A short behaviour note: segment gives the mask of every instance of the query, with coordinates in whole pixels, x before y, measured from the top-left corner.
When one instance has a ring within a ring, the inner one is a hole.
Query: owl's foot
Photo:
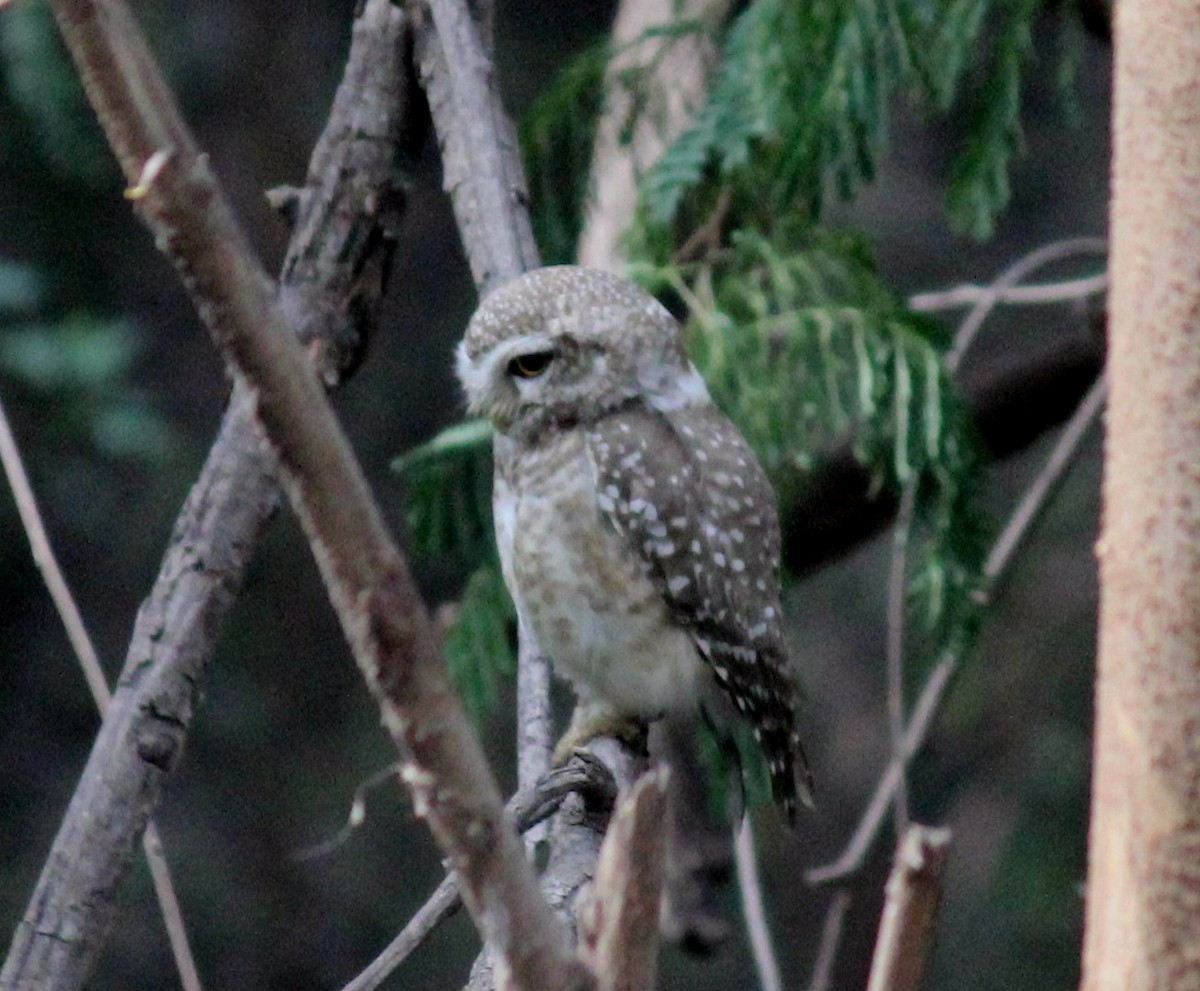
[[[561,767],[569,761],[574,753],[593,740],[602,737],[611,737],[632,745],[645,744],[646,724],[635,717],[620,714],[607,707],[580,704],[575,709],[570,726],[555,748],[552,757],[552,767]]]

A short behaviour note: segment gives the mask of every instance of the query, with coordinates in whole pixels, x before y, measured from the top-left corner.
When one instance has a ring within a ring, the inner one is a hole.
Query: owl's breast
[[[594,478],[580,431],[564,431],[551,443],[509,459],[497,489],[496,520],[505,577],[520,614],[559,673],[568,677],[583,696],[604,701],[623,713],[647,716],[694,705],[702,670],[692,638],[673,621],[659,593],[632,554],[626,541],[604,520],[597,504]]]

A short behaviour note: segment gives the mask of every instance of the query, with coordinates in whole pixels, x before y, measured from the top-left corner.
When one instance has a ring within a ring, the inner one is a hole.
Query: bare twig
[[[945,360],[949,371],[954,372],[990,314],[1001,301],[1001,295],[1010,290],[1045,265],[1082,255],[1104,255],[1107,250],[1107,242],[1102,238],[1082,237],[1054,242],[1040,247],[1020,258],[1003,271],[990,286],[991,292],[982,295],[957,330],[953,347]]]
[[[828,991],[832,984],[833,973],[847,913],[851,903],[852,897],[849,889],[843,888],[834,892],[827,910],[821,933],[821,937],[808,991]]]
[[[550,771],[530,788],[519,792],[510,799],[506,808],[518,831],[526,834],[544,823],[570,794],[586,794],[596,803],[611,808],[617,797],[616,784],[604,763],[585,753],[578,753],[564,766]],[[341,991],[373,991],[385,981],[440,923],[453,914],[460,903],[458,884],[454,874],[449,874],[403,929],[372,963],[344,987]]]
[[[744,813],[736,831],[735,860],[739,891],[744,919],[761,991],[782,991],[783,985],[779,966],[772,942],[764,908],[765,902],[759,875],[750,816]]]
[[[963,308],[985,302],[1011,306],[1042,305],[1083,300],[1106,292],[1109,284],[1107,271],[1095,275],[1069,280],[1033,285],[1017,285],[1002,287],[965,284],[948,289],[915,294],[908,298],[908,307],[915,312],[936,312]]]
[[[0,402],[0,460],[14,497],[34,560],[42,576],[81,667],[99,713],[103,717],[111,703],[111,694],[98,657],[79,610],[54,553],[3,404]],[[201,991],[202,986],[188,939],[186,928],[157,827],[150,820],[141,840],[180,980],[186,991]]]
[[[899,784],[904,767],[923,743],[950,679],[960,662],[957,654],[947,651],[942,656],[926,681],[908,724],[901,751],[893,754],[859,823],[841,855],[832,863],[808,870],[804,879],[811,885],[821,885],[844,881],[858,871],[878,834]]]
[[[866,991],[919,991],[933,939],[941,901],[941,875],[948,857],[951,838],[949,829],[913,825],[903,834],[897,849],[896,860],[885,889],[885,903]]]
[[[1108,391],[1106,378],[1101,377],[1094,383],[1061,433],[1042,468],[1023,494],[1022,498],[988,555],[983,570],[986,585],[978,593],[982,603],[989,601],[997,583],[1006,572],[1013,555],[1073,460],[1082,441],[1098,418],[1106,402]]]
[[[411,917],[402,930],[371,964],[343,987],[342,991],[375,991],[441,922],[453,915],[461,904],[460,895],[456,877],[450,873],[442,881],[422,907]]]
[[[908,579],[908,550],[915,511],[918,479],[911,478],[904,482],[896,521],[894,525],[887,604],[886,686],[888,724],[893,754],[901,750],[904,732],[904,648]],[[894,815],[900,831],[908,824],[908,800],[906,774],[902,772],[894,799]]]
[[[947,650],[942,656],[927,680],[907,726],[901,750],[893,754],[855,831],[842,853],[834,862],[808,871],[805,879],[811,884],[825,884],[843,880],[857,871],[875,839],[900,780],[902,768],[923,744],[932,720],[950,678],[959,663],[958,655]],[[1100,379],[1088,394],[1064,429],[1041,470],[1027,489],[988,557],[984,569],[985,585],[980,594],[986,600],[992,588],[1003,579],[1015,551],[1023,541],[1074,457],[1087,430],[1098,418],[1107,390]]]
[[[655,984],[659,941],[658,923],[664,875],[666,834],[662,827],[667,811],[668,770],[664,765],[643,775],[616,807],[599,856],[592,892],[579,917],[579,953],[596,974],[598,991],[651,991]]]

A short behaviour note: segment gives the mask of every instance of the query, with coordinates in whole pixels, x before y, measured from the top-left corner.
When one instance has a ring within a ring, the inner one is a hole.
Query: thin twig
[[[914,477],[904,483],[893,532],[887,608],[886,681],[888,726],[893,754],[899,752],[904,736],[904,649],[908,584],[908,551],[915,512],[918,479]],[[909,821],[907,775],[902,772],[893,803],[898,832],[902,831]]]
[[[759,873],[750,816],[746,812],[736,830],[735,851],[735,863],[743,915],[761,991],[782,991],[783,983],[764,908],[765,903]]]
[[[932,945],[942,897],[941,878],[949,852],[951,834],[948,829],[914,825],[904,833],[898,845],[895,862],[885,889],[885,903],[866,991],[919,991]]]
[[[846,917],[853,897],[848,888],[840,888],[832,895],[822,928],[821,937],[808,991],[828,991],[832,984],[833,974]]]
[[[530,788],[521,790],[508,801],[506,810],[518,831],[526,834],[540,826],[555,813],[568,794],[588,795],[594,804],[611,807],[617,798],[617,785],[605,764],[588,753],[577,752],[566,765],[548,772]],[[365,969],[345,986],[341,991],[373,991],[386,980],[440,923],[452,915],[460,903],[458,883],[454,874],[450,873],[392,941]]]
[[[952,373],[956,371],[962,359],[990,314],[1001,301],[1000,297],[1003,292],[1010,290],[1045,265],[1081,255],[1104,255],[1107,250],[1107,242],[1102,238],[1083,237],[1063,240],[1042,246],[1020,258],[1004,270],[991,285],[992,292],[982,295],[957,330],[953,346],[946,358],[946,367]]]
[[[102,718],[110,706],[111,694],[93,643],[52,548],[47,531],[4,407],[0,401],[0,459],[30,545],[32,556],[44,581],[84,675],[95,704]],[[177,970],[185,991],[202,991],[202,985],[190,946],[182,913],[156,825],[150,820],[143,835],[142,843]]]
[[[411,917],[402,930],[371,964],[343,987],[342,991],[375,991],[441,922],[453,915],[461,903],[456,877],[450,873],[442,881],[422,907]]]
[[[858,870],[877,835],[900,779],[902,768],[923,744],[932,720],[947,685],[959,662],[958,654],[948,650],[942,656],[927,680],[906,729],[903,748],[892,756],[854,833],[840,856],[834,862],[806,871],[806,880],[811,884],[825,884],[846,879]],[[1073,459],[1083,438],[1102,410],[1107,388],[1101,378],[1091,389],[1064,428],[1044,465],[1026,491],[987,558],[984,571],[985,585],[980,594],[985,602],[1006,573],[1015,552],[1046,505],[1056,485]]]
[[[958,309],[984,302],[1013,306],[1040,305],[1077,301],[1106,293],[1109,283],[1107,271],[1095,275],[1049,283],[1003,287],[988,285],[963,284],[949,289],[914,294],[908,298],[908,308],[916,312],[936,312]]]
[[[893,754],[859,823],[842,853],[834,862],[805,871],[805,881],[811,885],[821,885],[845,881],[858,871],[877,836],[901,779],[904,767],[923,743],[948,684],[959,663],[958,654],[946,650],[926,681],[909,722],[901,751]]]
[[[1007,570],[1013,555],[1075,456],[1081,443],[1103,410],[1108,394],[1107,379],[1102,375],[1092,386],[1064,428],[1038,474],[1027,488],[1021,500],[988,555],[983,570],[985,584],[979,595],[983,603],[989,601],[997,582]]]

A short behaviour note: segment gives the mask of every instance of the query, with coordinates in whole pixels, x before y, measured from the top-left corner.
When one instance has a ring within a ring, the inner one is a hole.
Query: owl
[[[565,742],[579,743],[619,726],[723,705],[747,720],[767,762],[775,798],[793,818],[798,799],[810,803],[811,778],[795,726],[796,695],[783,634],[779,584],[780,536],[774,493],[757,459],[736,427],[713,404],[704,381],[683,350],[680,325],[657,300],[627,280],[599,270],[562,266],[535,270],[493,292],[473,315],[457,353],[457,368],[471,412],[489,416],[495,428],[495,531],[505,581],[520,616],[558,672],[572,681],[580,703]]]

